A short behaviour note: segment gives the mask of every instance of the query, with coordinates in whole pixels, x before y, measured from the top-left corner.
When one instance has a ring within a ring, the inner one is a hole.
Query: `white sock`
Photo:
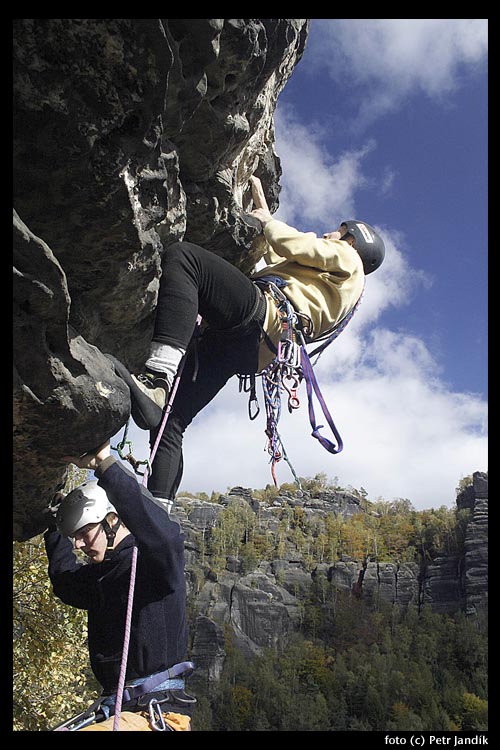
[[[155,342],[151,342],[149,357],[146,362],[146,369],[163,374],[169,385],[171,387],[179,366],[181,360],[185,353],[184,349],[170,345]]]

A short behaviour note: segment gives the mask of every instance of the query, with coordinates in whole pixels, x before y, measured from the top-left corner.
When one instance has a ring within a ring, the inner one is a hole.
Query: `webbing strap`
[[[128,701],[146,694],[156,688],[167,680],[174,680],[175,677],[182,675],[188,676],[194,669],[194,664],[191,662],[182,662],[162,672],[152,675],[138,685],[129,685],[124,691],[124,698]]]
[[[331,416],[325,401],[321,393],[313,368],[304,345],[301,348],[301,357],[302,369],[306,385],[308,400],[308,408],[310,424],[313,429],[311,435],[315,437],[326,450],[333,454],[337,454],[341,452],[343,448],[343,442]],[[317,397],[325,417],[335,437],[337,444],[335,444],[320,434],[319,430],[323,428],[323,425],[317,425],[314,409],[313,400],[313,392]]]

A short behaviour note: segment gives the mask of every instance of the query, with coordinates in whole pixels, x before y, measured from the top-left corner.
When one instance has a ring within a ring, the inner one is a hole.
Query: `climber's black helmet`
[[[365,275],[375,271],[383,262],[385,255],[385,248],[383,240],[377,232],[371,226],[364,222],[356,220],[342,221],[341,224],[346,226],[349,234],[353,236],[354,240],[353,246],[357,251],[360,256],[363,263],[364,271]]]

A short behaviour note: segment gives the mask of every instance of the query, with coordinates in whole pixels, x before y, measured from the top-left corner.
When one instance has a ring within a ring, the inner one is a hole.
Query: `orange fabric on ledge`
[[[136,713],[124,711],[120,713],[119,731],[154,731],[150,724],[149,715],[144,712]],[[182,714],[169,712],[163,714],[164,721],[175,731],[191,731],[190,717]],[[84,727],[77,731],[113,731],[114,717],[111,717],[107,720]]]

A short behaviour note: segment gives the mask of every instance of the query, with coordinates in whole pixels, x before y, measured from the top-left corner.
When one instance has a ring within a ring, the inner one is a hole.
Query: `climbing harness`
[[[125,624],[125,633],[117,692],[112,696],[101,696],[90,708],[56,727],[53,731],[76,731],[90,724],[97,719],[98,711],[102,711],[107,719],[110,714],[110,707],[114,707],[113,731],[118,731],[123,700],[127,702],[156,690],[169,689],[176,698],[175,688],[180,688],[183,694],[183,684],[175,683],[175,678],[183,674],[190,674],[194,668],[193,662],[182,662],[162,672],[151,675],[140,682],[134,681],[126,688],[125,679],[131,631],[131,624],[136,574],[138,548],[134,545],[132,552],[131,570]],[[157,436],[149,457],[146,461],[133,460],[137,465],[148,464],[143,474],[142,485],[146,486],[148,474],[165,428],[179,384],[186,358],[185,353],[179,365]],[[153,731],[169,731],[173,728],[164,722],[161,712],[157,707],[162,701],[152,698],[148,703]],[[119,455],[129,460],[129,456],[122,456],[121,452],[127,444],[131,446],[131,442],[126,440],[128,429],[128,422],[120,445]],[[194,340],[198,334],[202,318],[198,315],[193,335]],[[195,701],[185,694],[185,703],[191,703]]]
[[[192,703],[196,700],[184,693],[184,680],[194,671],[194,664],[188,661],[179,663],[168,669],[154,674],[146,678],[131,681],[123,690],[123,700],[126,704],[128,710],[133,707],[148,709],[153,698],[156,704],[168,703],[172,706],[172,699],[179,703]],[[89,708],[54,728],[58,731],[76,731],[98,720],[107,720],[113,713],[116,717],[116,693],[105,696],[100,696]],[[162,694],[167,695],[162,700],[157,697]],[[159,723],[157,718],[155,723]]]
[[[144,715],[149,714],[149,728],[154,731],[169,731],[173,729],[183,728],[189,717],[184,714],[172,713],[171,709],[173,702],[177,705],[194,703],[196,700],[184,692],[184,679],[192,673],[194,666],[192,662],[182,662],[164,671],[151,675],[146,678],[131,681],[124,689],[123,696],[125,703],[125,714],[129,716],[131,711],[140,712]],[[82,712],[55,727],[53,731],[77,731],[97,722],[104,729],[114,719],[116,699],[116,693],[99,697],[94,703]],[[166,722],[160,707],[164,704],[168,712]]]
[[[301,405],[297,392],[299,385],[305,379],[308,402],[309,419],[312,429],[312,436],[317,439],[324,448],[334,455],[343,450],[343,442],[320,390],[310,358],[318,354],[315,364],[327,346],[334,341],[344,329],[360,305],[364,289],[354,307],[340,321],[313,341],[322,343],[309,355],[305,346],[312,342],[312,323],[308,317],[295,311],[292,305],[281,289],[287,284],[282,278],[271,276],[266,276],[255,280],[256,284],[267,291],[272,297],[277,308],[281,324],[281,333],[277,349],[264,331],[264,337],[268,346],[276,355],[274,359],[257,377],[261,377],[266,415],[267,450],[270,455],[271,473],[275,486],[278,486],[275,468],[277,463],[283,458],[288,464],[300,489],[300,481],[286,453],[278,428],[281,412],[282,395],[286,394],[288,410],[291,413]],[[260,411],[256,393],[255,376],[240,376],[240,390],[249,393],[248,410],[250,419],[255,419]],[[324,416],[335,438],[335,443],[320,434],[323,425],[317,425],[313,402],[315,396],[318,400]]]

